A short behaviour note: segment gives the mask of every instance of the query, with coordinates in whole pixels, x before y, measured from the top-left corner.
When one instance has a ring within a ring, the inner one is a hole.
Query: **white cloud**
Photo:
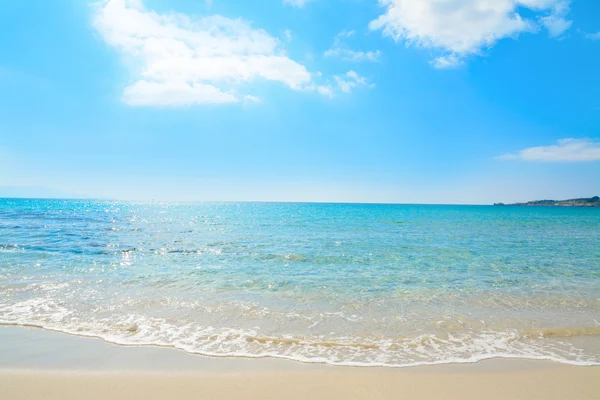
[[[247,22],[241,19],[230,19],[218,15],[194,18],[178,13],[159,14],[145,9],[141,0],[107,0],[98,5],[94,20],[94,25],[106,42],[120,50],[133,66],[136,81],[124,90],[123,99],[127,104],[151,106],[172,106],[203,103],[230,103],[245,98],[236,91],[242,84],[261,79],[279,82],[294,90],[307,90],[312,84],[312,76],[304,66],[290,59],[280,47],[281,42],[263,30],[254,28]]]
[[[330,86],[319,86],[318,85],[317,90],[320,94],[330,97],[333,97],[334,93],[333,88]]]
[[[334,40],[339,40],[342,38],[347,37],[351,37],[355,35],[356,34],[356,30],[352,30],[348,31],[344,30],[337,34]]]
[[[550,37],[557,37],[563,34],[567,30],[571,27],[573,21],[562,18],[555,15],[549,15],[551,16],[541,17],[540,22],[548,31]]]
[[[141,80],[125,88],[123,95],[123,99],[125,103],[133,106],[179,106],[191,104],[214,103],[230,103],[239,101],[237,97],[229,93],[225,93],[213,86],[199,83],[188,83],[179,81],[169,82],[158,82]]]
[[[344,43],[343,39],[351,37],[355,35],[355,30],[349,31],[342,31],[335,36],[333,46],[323,53],[325,57],[337,57],[343,60],[356,62],[367,61],[378,62],[381,56],[381,50],[371,51],[357,51],[350,48]]]
[[[284,37],[288,43],[289,42],[292,40],[293,36],[292,31],[288,29],[285,29],[283,32]]]
[[[480,53],[483,49],[492,47],[498,40],[509,37],[515,37],[521,33],[539,31],[540,25],[544,26],[552,37],[560,35],[570,27],[572,22],[565,19],[569,11],[569,0],[395,0],[379,0],[380,4],[386,8],[386,12],[370,23],[371,30],[382,30],[383,34],[392,38],[396,41],[405,41],[408,45],[412,44],[440,51],[442,58],[432,63],[434,66],[443,65],[453,57],[457,59]],[[523,8],[536,15],[537,20],[522,17],[518,12]]]
[[[300,8],[304,7],[310,0],[283,0],[283,3],[287,5],[289,5],[293,7]]]
[[[448,55],[441,56],[431,61],[431,66],[432,64],[435,68],[442,69],[447,69],[457,67],[463,64],[463,60],[455,54],[446,54]]]
[[[260,103],[261,101],[262,100],[258,97],[250,95],[245,95],[244,98],[244,102],[249,103]]]
[[[356,51],[349,49],[337,48],[333,48],[328,50],[323,54],[327,57],[338,57],[344,60],[349,61],[354,61],[358,62],[363,61],[371,61],[375,62],[380,60],[381,54],[381,50],[362,52],[364,51]]]
[[[513,154],[508,154],[496,157],[500,159],[519,159],[529,161],[552,162],[573,162],[596,161],[600,161],[600,141],[596,141],[588,139],[578,139],[571,138],[559,140],[555,145],[535,147],[525,149]]]
[[[591,40],[600,40],[600,32],[596,32],[598,33],[591,33],[585,34],[585,37]]]
[[[570,11],[569,4],[569,0],[560,0],[551,6],[553,6],[551,14],[547,16],[543,16],[539,18],[539,22],[546,28],[550,37],[559,37],[571,27],[573,21],[565,18]]]
[[[368,83],[365,78],[359,75],[354,71],[350,70],[344,76],[334,76],[335,81],[339,89],[344,93],[351,93],[353,88],[361,86],[366,86],[370,87],[374,86]]]

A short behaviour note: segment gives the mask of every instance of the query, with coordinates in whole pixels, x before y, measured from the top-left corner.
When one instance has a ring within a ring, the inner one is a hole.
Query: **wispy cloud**
[[[287,5],[289,5],[293,7],[300,8],[304,7],[310,0],[283,0],[283,3]]]
[[[176,106],[209,103],[228,103],[244,101],[244,96],[253,94],[240,92],[248,88],[242,85],[258,79],[278,82],[294,90],[314,90],[313,75],[302,65],[288,57],[281,47],[282,42],[261,29],[253,28],[250,23],[240,19],[231,19],[218,15],[206,17],[192,17],[174,12],[161,14],[145,9],[141,0],[108,0],[96,5],[94,25],[107,43],[116,48],[136,67],[133,72],[134,82],[124,89],[123,98],[125,103],[138,106]]]
[[[345,42],[345,39],[349,38],[355,35],[355,30],[343,31],[337,34],[334,39],[333,46],[323,53],[325,57],[337,57],[343,60],[356,62],[367,61],[375,62],[380,60],[381,54],[382,54],[380,50],[370,51],[359,51],[351,49]]]
[[[567,20],[559,16],[555,15],[549,15],[551,16],[541,17],[539,20],[542,25],[547,29],[550,37],[559,37],[570,28],[573,22],[572,20]]]
[[[380,5],[386,8],[386,12],[370,23],[371,30],[381,30],[384,36],[389,36],[398,42],[403,41],[408,45],[414,44],[426,48],[436,50],[440,53],[432,63],[434,67],[442,68],[459,65],[458,61],[480,53],[485,49],[491,47],[499,40],[510,37],[514,38],[524,32],[537,32],[542,27],[548,30],[549,37],[558,37],[571,27],[572,21],[568,20],[570,0],[454,0],[450,1],[428,0],[379,0]],[[535,17],[527,18],[519,14],[519,10],[524,8]]]
[[[344,93],[351,93],[354,88],[362,86],[373,87],[374,85],[368,83],[366,79],[358,74],[354,71],[350,70],[345,74],[341,76],[335,76],[334,78],[336,83],[340,90]]]
[[[322,85],[324,86],[319,86],[317,87],[317,91],[321,94],[329,97],[333,97],[334,93],[334,89],[331,86],[327,85]]]
[[[594,40],[600,40],[600,32],[595,32],[597,33],[589,33],[585,34],[585,36],[587,39]]]
[[[542,16],[538,17],[538,20],[541,25],[546,28],[550,37],[554,38],[559,37],[572,26],[573,21],[566,18],[570,11],[570,0],[526,0],[524,3],[532,8],[543,8],[549,5],[552,7],[550,15]]]
[[[382,52],[378,50],[374,51],[368,51],[366,52],[340,48],[333,48],[328,50],[323,54],[327,57],[338,57],[344,60],[349,61],[353,61],[357,62],[364,61],[370,61],[374,62],[379,61]]]
[[[140,80],[125,88],[123,95],[123,101],[127,104],[134,106],[177,106],[202,103],[230,103],[239,101],[238,97],[231,93],[224,92],[212,85],[192,82],[178,81],[156,81]]]
[[[589,139],[580,139],[570,138],[560,140],[554,145],[526,148],[515,153],[502,155],[497,157],[499,159],[508,160],[521,159],[519,160],[546,162],[579,162],[600,161],[600,141]]]
[[[245,95],[244,98],[244,102],[247,103],[260,103],[261,101],[262,100],[258,97],[250,95]]]
[[[446,69],[458,67],[464,63],[460,57],[455,54],[446,54],[448,55],[441,56],[431,61],[430,64],[436,68],[441,69]]]

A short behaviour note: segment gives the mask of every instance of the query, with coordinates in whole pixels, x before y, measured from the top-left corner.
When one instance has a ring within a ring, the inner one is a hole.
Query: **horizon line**
[[[155,199],[149,200],[138,200],[107,198],[81,197],[42,197],[0,196],[0,200],[40,200],[53,201],[93,201],[116,202],[142,203],[185,204],[213,204],[218,203],[227,204],[301,204],[344,205],[394,205],[417,206],[496,206],[518,204],[525,204],[529,202],[505,203],[501,202],[489,203],[413,203],[391,202],[367,202],[345,201],[288,201],[266,200],[159,200]],[[543,201],[565,201],[578,199],[582,198],[570,198],[572,199],[559,200],[545,199],[528,201],[530,202]]]
[[[360,205],[431,205],[464,206],[492,206],[497,203],[410,203],[396,202],[340,201],[301,201],[265,200],[167,200],[153,199],[139,200],[111,198],[81,197],[35,197],[13,196],[0,196],[0,200],[5,200],[9,199],[16,200],[46,200],[69,201],[95,201],[145,203],[233,203],[255,203],[278,204],[337,204]]]

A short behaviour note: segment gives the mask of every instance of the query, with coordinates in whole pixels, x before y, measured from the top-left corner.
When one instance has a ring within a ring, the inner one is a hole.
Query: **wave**
[[[69,311],[54,305],[46,304],[53,312],[53,317],[42,319],[38,316],[26,316],[22,313],[9,315],[0,308],[0,325],[35,327],[80,336],[95,337],[114,344],[129,346],[153,346],[174,348],[193,354],[214,357],[273,358],[288,359],[306,363],[322,363],[345,366],[400,367],[456,363],[471,363],[493,358],[512,358],[548,360],[571,365],[586,366],[600,365],[600,356],[593,351],[587,352],[567,340],[577,337],[600,336],[600,327],[567,327],[521,330],[482,330],[459,334],[441,333],[394,337],[372,336],[301,336],[282,333],[275,335],[262,335],[259,328],[247,329],[207,326],[195,323],[131,314],[92,319],[84,322],[76,318],[67,323]],[[589,338],[597,344],[597,337]]]

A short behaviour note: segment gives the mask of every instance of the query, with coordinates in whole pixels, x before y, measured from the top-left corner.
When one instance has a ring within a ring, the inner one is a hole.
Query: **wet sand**
[[[400,368],[376,368],[336,367],[318,364],[303,364],[287,360],[212,358],[191,355],[169,348],[115,346],[98,339],[78,337],[36,329],[17,327],[0,327],[0,399],[256,399],[486,399],[600,399],[600,367],[579,367],[544,361],[520,360],[489,360],[474,364],[461,364]]]

